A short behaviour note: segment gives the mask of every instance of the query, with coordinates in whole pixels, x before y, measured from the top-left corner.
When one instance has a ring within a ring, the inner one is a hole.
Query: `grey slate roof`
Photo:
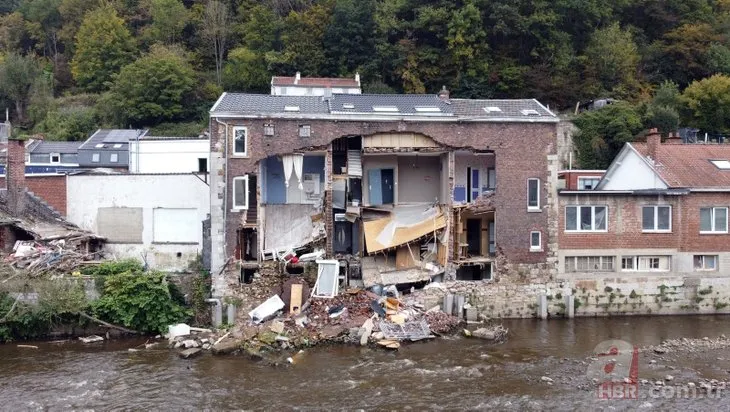
[[[461,117],[503,118],[556,117],[535,99],[450,99],[454,112]],[[522,110],[533,110],[538,114],[525,114]],[[500,108],[500,111],[486,111],[485,108]]]
[[[186,136],[188,137],[182,136],[152,136],[146,135],[140,138],[141,141],[159,141],[174,140],[172,141],[181,140],[207,140],[210,138],[204,135],[194,136]]]
[[[31,147],[28,148],[28,152],[34,154],[48,154],[52,153],[69,154],[73,154],[78,153],[78,149],[84,142],[51,141],[39,141],[33,143]]]
[[[129,141],[130,140],[137,139],[137,136],[143,137],[147,132],[147,130],[123,129],[99,129],[79,147],[79,150],[104,150],[111,149],[118,150],[118,148],[112,148],[116,144],[122,144],[124,148]],[[95,147],[99,144],[103,144],[105,147]]]
[[[335,94],[328,98],[321,96],[276,96],[257,94],[235,93],[224,93],[210,111],[213,116],[222,114],[241,115],[308,115],[312,116],[323,115],[345,116],[350,115],[388,117],[418,116],[441,117],[462,120],[529,121],[537,121],[558,122],[558,117],[534,99],[457,99],[443,100],[436,95],[430,94],[416,95],[410,94]],[[300,111],[284,111],[285,106],[298,106]],[[395,108],[391,111],[374,109],[379,106]]]
[[[231,112],[245,114],[265,114],[288,113],[284,111],[285,106],[299,106],[299,111],[290,113],[309,114],[313,114],[317,113],[326,114],[328,113],[327,103],[323,100],[321,96],[277,96],[258,94],[234,93],[224,93],[211,111],[214,112]]]

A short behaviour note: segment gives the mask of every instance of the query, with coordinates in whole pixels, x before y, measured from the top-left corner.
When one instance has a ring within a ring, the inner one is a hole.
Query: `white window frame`
[[[92,153],[91,163],[99,163],[100,161],[100,153]]]
[[[540,178],[527,178],[527,208],[528,212],[536,212],[541,211],[540,206]],[[533,206],[530,205],[530,181],[537,181],[536,189],[537,193],[536,192],[536,197],[537,205]]]
[[[621,272],[671,272],[672,262],[671,256],[663,255],[639,255],[635,256],[621,256]],[[666,268],[662,268],[661,261],[662,259],[666,259]],[[624,262],[631,262],[631,268],[625,268]],[[649,267],[653,265],[653,261],[657,260],[657,268]]]
[[[594,176],[579,176],[578,179],[578,190],[594,190],[600,180],[600,177]],[[585,181],[587,180],[594,180],[597,182],[593,185],[592,185],[591,189],[587,189],[582,186],[585,186],[581,184],[581,181]]]
[[[615,264],[616,260],[615,256],[565,256],[564,268],[566,273],[593,272],[616,272],[616,266]],[[589,259],[591,258],[598,259],[599,269],[578,269],[578,259]],[[568,262],[573,259],[572,269],[575,269],[571,271],[567,270]],[[604,263],[608,264],[610,261],[611,269],[604,269]]]
[[[247,210],[249,207],[249,176],[247,175],[242,176],[234,177],[232,183],[232,210]],[[236,182],[240,180],[244,180],[245,204],[243,205],[236,205],[235,201],[237,196],[236,187],[237,187]]]
[[[719,271],[719,255],[693,255],[693,265],[694,271]],[[714,267],[708,267],[706,262],[708,258],[712,258],[714,261]],[[698,265],[698,259],[700,264]]]
[[[274,136],[275,132],[275,127],[273,123],[268,123],[264,124],[264,136],[270,137]]]
[[[647,233],[668,233],[672,232],[672,205],[643,205],[641,209],[642,223],[641,221],[642,228],[642,232]],[[669,208],[669,225],[668,229],[659,229],[659,216],[658,212],[659,208]],[[654,212],[653,213],[654,218],[653,229],[644,229],[644,208],[653,208]]]
[[[119,157],[118,153],[110,153],[110,162],[113,163],[118,163]]]
[[[247,127],[243,126],[234,126],[232,129],[232,137],[231,141],[232,149],[233,156],[244,157],[248,157],[248,131]],[[237,131],[244,131],[244,151],[240,152],[236,151],[236,137]]]
[[[307,138],[311,137],[311,125],[307,124],[303,125],[299,125],[299,137],[302,138]]]
[[[588,232],[595,233],[604,233],[608,232],[609,222],[609,209],[608,205],[567,205],[564,212],[565,214],[564,231],[570,233],[584,233]],[[579,209],[584,207],[588,207],[591,208],[591,229],[581,229],[581,223],[580,219],[581,215],[580,210],[576,210],[576,229],[567,229],[567,210],[570,208],[575,208]],[[595,229],[595,208],[605,208],[605,229]]]
[[[61,154],[59,153],[50,153],[49,158],[49,162],[52,164],[57,164],[61,163]],[[59,160],[55,161],[52,159],[54,159],[54,155]]]
[[[531,231],[530,234],[530,251],[533,252],[537,252],[542,251],[542,232],[540,231]],[[537,245],[533,244],[533,237],[534,233],[538,235],[538,239]]]
[[[730,220],[728,214],[728,207],[701,207],[700,210],[700,218],[699,222],[700,226],[700,234],[724,234],[728,233],[728,220]],[[709,209],[711,212],[711,218],[710,223],[711,221],[712,230],[708,231],[702,231],[701,214],[703,209]],[[718,230],[715,226],[715,214],[718,209],[725,209],[725,225],[724,230]]]

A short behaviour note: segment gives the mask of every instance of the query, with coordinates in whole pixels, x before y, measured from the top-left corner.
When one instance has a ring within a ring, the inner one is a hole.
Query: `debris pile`
[[[49,271],[56,271],[68,273],[73,271],[80,266],[82,262],[91,260],[97,257],[98,252],[85,253],[79,252],[83,243],[88,241],[87,238],[78,237],[48,241],[16,241],[11,253],[5,257],[4,262],[17,269],[23,269],[33,277]]]

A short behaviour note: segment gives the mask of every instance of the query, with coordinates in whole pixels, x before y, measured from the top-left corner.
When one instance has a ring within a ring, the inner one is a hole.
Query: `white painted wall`
[[[152,140],[130,141],[129,148],[129,158],[130,164],[129,169],[131,173],[189,173],[198,171],[198,159],[205,157],[208,171],[210,170],[209,160],[210,142],[206,139],[192,139],[188,140],[176,139],[174,140]],[[139,151],[137,148],[139,143]]]
[[[623,157],[616,160],[621,161],[614,170],[607,173],[603,187],[599,190],[630,190],[653,189],[666,189],[667,186],[644,160],[633,150],[630,149],[623,152]]]
[[[271,91],[271,95],[301,96],[324,96],[326,88],[324,87],[289,86],[272,86]],[[361,89],[354,87],[350,88],[344,87],[334,87],[330,89],[333,94],[361,94]]]
[[[151,268],[171,271],[184,270],[193,258],[202,251],[202,222],[210,212],[209,186],[195,176],[190,174],[168,175],[69,175],[67,183],[67,196],[68,220],[87,230],[98,231],[97,217],[99,208],[120,207],[143,208],[142,243],[131,244],[117,243],[107,244],[106,249],[118,258],[127,257],[141,259],[144,254]]]

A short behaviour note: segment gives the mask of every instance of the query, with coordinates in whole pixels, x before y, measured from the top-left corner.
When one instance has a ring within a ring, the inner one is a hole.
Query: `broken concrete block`
[[[198,348],[191,348],[183,350],[179,354],[179,356],[184,359],[188,359],[194,357],[198,355],[202,352],[202,349]]]
[[[193,348],[197,348],[201,345],[195,340],[193,339],[189,339],[184,341],[183,340],[182,344],[186,349]]]
[[[228,354],[236,351],[240,349],[240,345],[238,341],[232,339],[224,341],[218,343],[211,348],[213,354],[217,355]]]
[[[284,325],[285,326],[283,322],[279,320],[274,320],[270,326],[270,330],[275,333],[279,334],[283,333],[284,329]]]

